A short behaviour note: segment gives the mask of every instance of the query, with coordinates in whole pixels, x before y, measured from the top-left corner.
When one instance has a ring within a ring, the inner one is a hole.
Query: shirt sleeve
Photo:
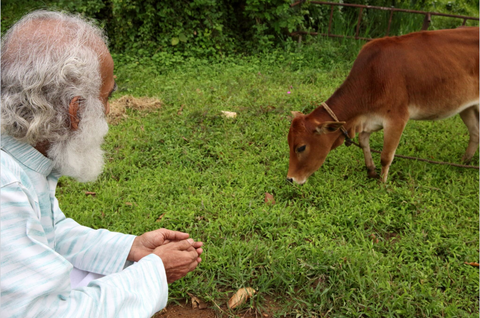
[[[73,265],[57,251],[49,246],[42,226],[28,196],[28,191],[17,182],[0,188],[1,211],[0,254],[1,274],[0,281],[1,317],[97,317],[101,318],[116,317],[150,317],[166,305],[168,294],[168,287],[163,262],[158,256],[151,254],[126,269],[91,282],[88,286],[73,290],[70,286],[70,273]],[[90,231],[78,230],[78,224],[61,229],[73,236],[79,233],[83,239],[96,239],[98,234],[91,234]],[[108,249],[116,245],[109,242],[115,240],[116,234],[106,239],[102,238],[101,243],[109,244]],[[81,248],[72,247],[72,251],[86,251],[89,245],[80,244]],[[68,251],[66,255],[80,255]],[[102,253],[106,251],[97,249]],[[109,251],[107,255],[113,255]]]
[[[115,232],[111,232],[105,229],[95,230],[81,225],[72,219],[66,217],[60,209],[56,198],[53,198],[54,223],[55,239],[55,250],[69,261],[76,268],[86,271],[106,275],[119,272],[131,263],[126,260],[134,240],[135,236]]]
[[[39,317],[114,317],[142,317],[149,318],[166,306],[168,297],[168,286],[163,263],[157,255],[151,254],[142,259],[138,262],[119,273],[112,274],[93,281],[86,287],[76,289],[65,295],[59,295],[57,310],[52,312],[42,312]]]

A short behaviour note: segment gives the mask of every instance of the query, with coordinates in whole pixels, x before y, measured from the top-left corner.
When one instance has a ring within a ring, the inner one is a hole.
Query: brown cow
[[[326,102],[340,122],[335,121],[322,105],[306,116],[297,112],[291,124],[288,137],[290,157],[287,179],[302,185],[322,164],[329,152],[343,143],[345,138],[340,128],[344,128],[351,138],[359,133],[359,143],[363,150],[369,177],[377,177],[369,146],[369,135],[374,132],[384,128],[384,143],[381,155],[381,181],[386,182],[389,169],[404,128],[409,119],[420,120],[434,120],[443,119],[459,114],[469,131],[470,138],[468,147],[462,160],[469,163],[478,148],[479,138],[479,27],[471,27],[459,29],[417,32],[402,36],[377,39],[366,44],[360,52],[346,80]]]

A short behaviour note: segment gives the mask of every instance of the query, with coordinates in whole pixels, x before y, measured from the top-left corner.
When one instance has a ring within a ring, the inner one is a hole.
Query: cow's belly
[[[411,105],[408,107],[409,111],[409,118],[415,120],[439,120],[448,118],[453,116],[474,105],[478,105],[480,100],[476,99],[462,104],[458,107],[420,107],[416,105]]]

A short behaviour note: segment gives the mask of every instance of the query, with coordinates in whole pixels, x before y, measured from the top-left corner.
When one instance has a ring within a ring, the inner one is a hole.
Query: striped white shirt
[[[0,317],[103,317],[149,317],[167,305],[168,287],[163,263],[157,255],[150,254],[131,266],[126,260],[135,236],[111,232],[103,229],[97,230],[82,226],[63,214],[55,197],[55,189],[60,175],[53,170],[53,163],[30,145],[20,142],[9,136],[1,135],[1,143],[0,234],[0,286],[1,290],[0,309]],[[86,271],[107,275],[91,282],[88,286],[72,290],[70,284],[70,274],[73,267]]]

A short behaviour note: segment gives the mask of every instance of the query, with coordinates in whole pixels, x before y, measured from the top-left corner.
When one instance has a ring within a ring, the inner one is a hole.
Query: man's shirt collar
[[[8,135],[2,134],[1,137],[1,148],[8,153],[17,160],[17,161],[30,169],[35,171],[45,176],[49,176],[52,171],[54,166],[53,161],[46,157],[33,147],[27,143],[21,142],[12,137]]]

